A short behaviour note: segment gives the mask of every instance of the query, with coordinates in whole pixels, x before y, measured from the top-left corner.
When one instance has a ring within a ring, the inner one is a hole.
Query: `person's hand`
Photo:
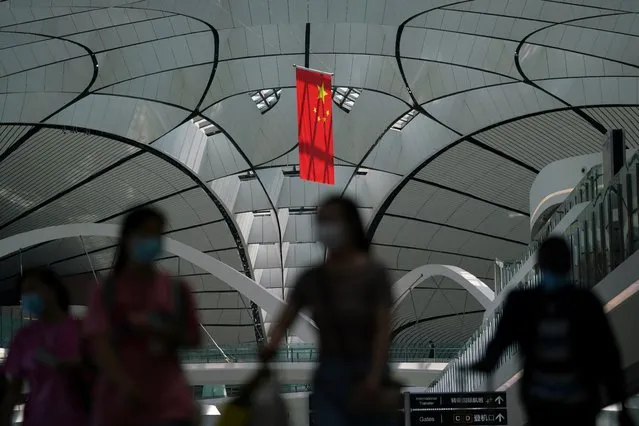
[[[472,371],[484,373],[490,373],[492,369],[490,365],[484,360],[480,360],[470,366],[470,370]]]
[[[266,363],[272,360],[276,354],[277,350],[277,346],[276,348],[270,341],[261,347],[258,354],[258,355],[261,362]]]

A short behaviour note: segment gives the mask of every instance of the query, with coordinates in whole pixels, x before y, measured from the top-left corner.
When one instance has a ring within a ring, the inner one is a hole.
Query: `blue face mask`
[[[150,237],[146,238],[137,239],[134,244],[132,256],[138,262],[144,264],[150,264],[158,257],[161,252],[162,248],[161,239],[157,237]]]
[[[540,286],[545,290],[550,291],[554,291],[566,287],[569,283],[568,277],[555,274],[549,271],[542,271],[542,277]]]
[[[42,298],[38,293],[33,292],[29,292],[22,295],[22,307],[24,312],[28,314],[37,318],[40,318],[43,312],[44,308],[44,302]]]

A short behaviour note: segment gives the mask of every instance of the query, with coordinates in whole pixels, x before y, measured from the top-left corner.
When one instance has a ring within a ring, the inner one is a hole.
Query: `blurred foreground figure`
[[[199,345],[200,337],[194,300],[187,286],[155,268],[154,261],[162,252],[162,235],[166,221],[161,213],[149,208],[140,208],[126,217],[122,228],[117,257],[113,273],[93,294],[85,322],[85,330],[93,344],[95,359],[100,371],[96,387],[93,415],[94,426],[189,426],[193,424],[196,407],[190,388],[181,368],[177,350],[182,347],[193,347]]]
[[[521,380],[521,397],[531,426],[595,426],[597,415],[605,403],[623,402],[625,398],[625,385],[618,346],[600,302],[592,292],[573,286],[569,278],[571,267],[571,255],[569,247],[561,237],[551,237],[542,244],[538,253],[538,263],[542,276],[539,288],[523,290],[514,290],[508,297],[493,341],[489,343],[484,358],[473,367],[479,371],[492,372],[505,349],[513,343],[519,346],[523,364],[523,376]],[[620,415],[620,425],[632,424],[624,405]],[[600,392],[602,388],[607,392],[606,399],[602,399]]]
[[[353,201],[337,197],[330,199],[321,205],[318,214],[319,239],[328,250],[328,257],[325,263],[313,268],[301,276],[293,290],[286,308],[272,330],[270,342],[265,347],[262,355],[266,361],[274,355],[300,310],[309,308],[319,329],[319,365],[313,382],[314,404],[317,426],[384,426],[394,424],[396,416],[388,414],[400,400],[399,387],[392,384],[387,365],[391,322],[391,284],[386,270],[370,256],[370,248],[360,216]]]
[[[81,324],[69,315],[69,295],[59,277],[50,269],[42,268],[26,271],[21,280],[23,312],[34,320],[18,331],[10,346],[4,369],[7,377],[7,389],[2,403],[1,416],[1,426],[11,426],[15,406],[23,401],[22,393],[24,383],[28,383],[29,393],[23,415],[23,426],[86,426],[89,420],[88,411],[83,399],[90,390],[82,380]]]

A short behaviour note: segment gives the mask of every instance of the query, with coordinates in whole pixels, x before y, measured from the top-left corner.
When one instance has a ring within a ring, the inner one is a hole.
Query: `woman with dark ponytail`
[[[188,287],[157,268],[154,261],[162,253],[162,237],[165,227],[164,215],[155,209],[145,207],[133,211],[124,219],[113,272],[93,294],[85,320],[85,332],[92,344],[95,361],[100,371],[96,386],[95,400],[93,408],[93,425],[98,426],[191,426],[193,417],[194,405],[192,392],[181,369],[177,349],[198,346],[200,337],[199,324],[194,301]]]
[[[28,384],[29,396],[25,405],[23,425],[28,426],[50,425],[55,426],[85,426],[88,421],[88,414],[74,384],[75,371],[81,366],[81,329],[76,320],[69,315],[70,300],[67,289],[54,271],[48,268],[37,268],[25,272],[21,279],[23,313],[33,320],[18,332],[10,345],[5,365],[7,388],[0,410],[0,426],[11,426],[14,407],[22,401],[23,384]]]

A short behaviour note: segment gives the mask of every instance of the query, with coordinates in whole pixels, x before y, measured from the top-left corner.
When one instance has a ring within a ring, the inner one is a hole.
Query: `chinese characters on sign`
[[[507,416],[506,397],[505,393],[489,392],[485,393],[459,393],[437,394],[410,394],[411,426],[438,425],[436,426],[463,425],[507,425]]]

